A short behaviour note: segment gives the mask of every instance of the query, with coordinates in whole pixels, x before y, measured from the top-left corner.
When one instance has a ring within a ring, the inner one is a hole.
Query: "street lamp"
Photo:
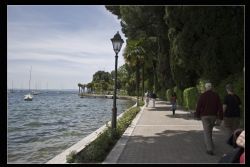
[[[118,54],[122,46],[122,45],[124,42],[119,33],[119,31],[117,31],[117,32],[111,40],[113,45],[113,50],[114,50],[116,54],[115,59],[115,79],[114,90],[113,101],[112,118],[112,130],[116,129],[116,120],[117,114],[116,101],[116,97],[117,81],[117,64]]]

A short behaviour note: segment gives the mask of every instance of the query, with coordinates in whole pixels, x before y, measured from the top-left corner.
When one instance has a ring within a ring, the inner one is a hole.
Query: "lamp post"
[[[122,46],[122,45],[124,42],[119,33],[119,31],[117,31],[117,32],[111,40],[112,41],[113,49],[116,54],[115,59],[115,77],[114,90],[113,101],[112,118],[112,130],[116,129],[116,120],[117,114],[116,101],[116,97],[117,81],[117,64],[118,54]]]

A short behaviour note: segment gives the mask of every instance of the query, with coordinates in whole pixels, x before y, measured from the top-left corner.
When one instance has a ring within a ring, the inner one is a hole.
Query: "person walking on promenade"
[[[175,115],[176,105],[176,103],[177,97],[175,92],[172,93],[171,102],[173,115]]]
[[[213,126],[214,128],[216,119],[223,120],[223,116],[222,105],[219,97],[218,94],[213,91],[212,90],[212,84],[209,82],[208,81],[205,85],[205,87],[206,91],[200,95],[197,105],[195,115],[198,119],[201,119],[203,125],[204,133],[204,137],[206,148],[206,153],[210,155],[214,155],[214,145],[212,137]]]
[[[224,126],[227,132],[228,136],[232,136],[231,135],[235,130],[239,128],[240,122],[240,108],[241,102],[239,96],[238,96],[234,93],[233,88],[231,84],[227,84],[226,87],[227,94],[224,98],[223,106],[224,122]]]
[[[153,107],[155,107],[155,104],[156,96],[155,92],[153,92],[151,97],[153,102]]]

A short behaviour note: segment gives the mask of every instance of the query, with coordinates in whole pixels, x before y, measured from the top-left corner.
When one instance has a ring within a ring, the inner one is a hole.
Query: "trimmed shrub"
[[[197,89],[200,94],[203,93],[204,93],[205,89],[205,84],[206,80],[204,79],[200,79],[199,78],[198,83],[196,86]]]
[[[139,106],[143,106],[144,105],[144,101],[140,100],[139,101]]]
[[[183,101],[184,105],[187,110],[195,110],[196,108],[196,106],[199,94],[198,95],[198,91],[196,87],[189,87],[191,88],[186,88],[183,92]]]
[[[186,90],[188,89],[184,89],[183,94],[183,106],[185,110],[188,110],[188,97],[186,92],[188,92]]]
[[[179,88],[176,86],[174,88],[174,92],[176,92],[177,98],[177,103],[178,105],[182,105],[183,107],[183,91]]]
[[[71,153],[70,151],[70,154],[66,156],[66,161],[69,163],[73,163],[76,157],[76,151],[72,151]]]

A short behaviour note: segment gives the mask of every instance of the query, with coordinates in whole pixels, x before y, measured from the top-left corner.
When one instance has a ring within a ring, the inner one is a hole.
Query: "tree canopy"
[[[134,69],[133,65],[138,57],[134,52],[135,48],[142,48],[144,52],[142,54],[145,71],[145,79],[146,87],[151,88],[155,83],[156,91],[166,90],[176,85],[181,89],[193,86],[198,83],[200,79],[210,80],[214,85],[218,85],[222,79],[239,72],[242,72],[244,64],[244,8],[241,6],[106,6],[106,9],[115,15],[120,19],[122,30],[127,38],[127,45],[123,55],[129,68]],[[133,74],[129,76],[133,79]]]

